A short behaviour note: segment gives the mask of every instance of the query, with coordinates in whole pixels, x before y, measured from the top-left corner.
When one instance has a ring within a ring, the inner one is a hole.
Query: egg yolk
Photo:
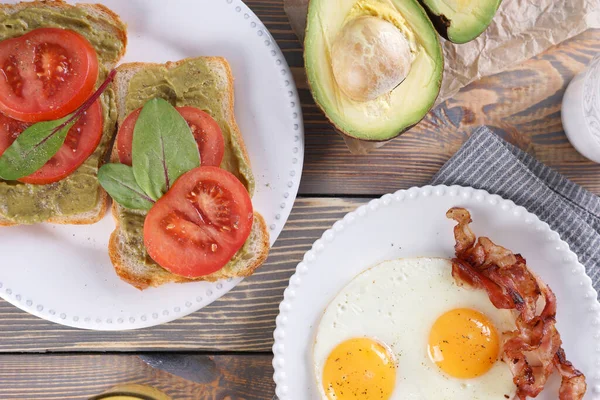
[[[387,348],[378,342],[368,338],[354,338],[341,343],[331,352],[326,361],[323,372],[323,388],[329,400],[346,400],[350,399],[373,400],[385,400],[390,398],[395,385],[396,367],[394,361]]]
[[[453,377],[464,379],[474,378],[485,374],[497,361],[500,349],[499,336],[492,322],[484,315],[476,310],[461,308],[449,311],[439,317],[433,325],[429,337],[428,351],[430,357],[442,371]]]

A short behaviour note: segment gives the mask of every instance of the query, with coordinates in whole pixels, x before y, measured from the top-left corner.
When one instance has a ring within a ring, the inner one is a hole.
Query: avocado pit
[[[331,64],[334,77],[341,91],[351,99],[360,102],[374,100],[383,95],[390,92],[404,81],[411,69],[412,55],[409,42],[402,32],[393,24],[383,19],[373,16],[361,16],[347,23],[338,35],[333,43],[331,50]]]
[[[382,142],[397,136],[419,122],[433,105],[439,92],[443,70],[443,54],[437,34],[424,9],[414,0],[310,0],[306,31],[304,56],[308,84],[316,103],[339,132],[348,137],[360,140]]]

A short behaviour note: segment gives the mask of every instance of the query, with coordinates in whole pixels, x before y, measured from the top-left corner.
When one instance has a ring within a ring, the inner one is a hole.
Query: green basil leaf
[[[32,174],[44,166],[61,148],[71,128],[77,121],[101,95],[105,91],[116,75],[116,69],[109,72],[106,79],[94,93],[72,114],[58,120],[37,123],[24,130],[0,158],[0,179],[9,180],[17,180]]]
[[[157,200],[168,191],[178,177],[190,170],[200,166],[200,157],[198,148],[193,135],[186,121],[173,106],[163,99],[156,98],[147,102],[144,106],[135,125],[132,150],[133,166],[133,172],[137,183],[151,199]]]
[[[132,168],[126,165],[120,164],[105,164],[98,170],[98,179],[101,185],[116,202],[127,208],[134,209],[148,210],[153,206],[154,202],[151,198],[147,196],[137,183],[134,176]]]
[[[70,129],[76,121],[74,120],[67,123],[73,115],[70,115],[58,120],[36,123],[28,128],[20,134],[10,147],[7,148],[0,158],[0,178],[7,180],[16,180],[32,174],[45,165],[58,151],[63,144]]]

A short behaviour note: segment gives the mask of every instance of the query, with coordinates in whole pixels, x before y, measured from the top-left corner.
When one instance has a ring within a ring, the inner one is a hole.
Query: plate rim
[[[280,207],[276,210],[262,210],[273,214],[273,221],[267,228],[270,236],[270,249],[282,231],[288,219],[299,189],[304,164],[305,142],[303,117],[299,95],[291,70],[280,47],[260,18],[241,0],[219,0],[231,8],[229,12],[233,19],[237,18],[241,20],[235,24],[246,24],[255,31],[254,39],[261,42],[265,51],[264,60],[269,59],[279,70],[277,82],[282,84],[282,93],[288,92],[289,114],[292,123],[287,131],[293,139],[293,146],[290,151],[294,168],[287,173],[288,178],[282,181]],[[236,287],[244,278],[231,278],[214,282],[210,292],[209,300],[189,306],[184,303],[170,310],[156,310],[140,317],[127,319],[116,316],[112,318],[98,318],[98,316],[88,316],[82,317],[69,315],[57,309],[51,309],[13,290],[0,279],[0,298],[20,309],[36,317],[61,325],[78,329],[94,331],[128,331],[153,327],[185,317],[209,305]],[[67,0],[71,3],[76,3],[76,0]],[[109,208],[106,214],[111,214]]]
[[[351,211],[338,220],[316,240],[297,265],[293,274],[290,278],[283,295],[283,299],[279,305],[279,313],[276,319],[276,327],[273,333],[274,343],[272,347],[273,356],[272,363],[274,370],[273,379],[276,386],[275,390],[276,396],[279,400],[295,400],[289,392],[287,375],[284,369],[286,364],[284,356],[285,347],[283,342],[286,335],[285,330],[286,322],[291,319],[290,312],[293,308],[295,297],[294,289],[302,286],[302,276],[309,272],[311,264],[317,261],[320,253],[326,248],[327,244],[335,240],[336,234],[340,233],[350,224],[354,224],[381,208],[389,206],[394,201],[403,202],[407,199],[412,200],[422,197],[437,197],[451,196],[460,197],[464,199],[475,198],[482,201],[489,201],[495,207],[500,207],[504,210],[512,210],[522,218],[524,222],[534,226],[536,230],[548,237],[550,243],[555,243],[555,251],[563,254],[562,258],[565,268],[570,265],[573,273],[581,276],[582,290],[582,302],[589,303],[588,310],[590,317],[597,328],[597,332],[593,332],[594,337],[600,339],[600,303],[597,298],[599,294],[593,287],[591,278],[587,274],[585,268],[579,261],[578,257],[549,225],[523,207],[496,194],[492,194],[485,190],[466,186],[454,185],[427,185],[420,187],[416,186],[386,194],[378,198],[373,199]],[[600,375],[586,377],[588,386],[588,393],[592,393],[593,399],[600,399]],[[600,345],[594,349],[595,365],[600,365]]]

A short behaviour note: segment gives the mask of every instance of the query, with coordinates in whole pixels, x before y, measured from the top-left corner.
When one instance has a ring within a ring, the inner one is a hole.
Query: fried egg
[[[391,399],[414,400],[512,399],[516,391],[509,368],[500,358],[503,332],[515,329],[515,320],[510,310],[498,310],[490,301],[486,292],[458,286],[453,279],[451,261],[439,258],[411,258],[384,262],[358,275],[328,305],[318,326],[313,351],[314,368],[318,389],[323,400],[384,400]]]

